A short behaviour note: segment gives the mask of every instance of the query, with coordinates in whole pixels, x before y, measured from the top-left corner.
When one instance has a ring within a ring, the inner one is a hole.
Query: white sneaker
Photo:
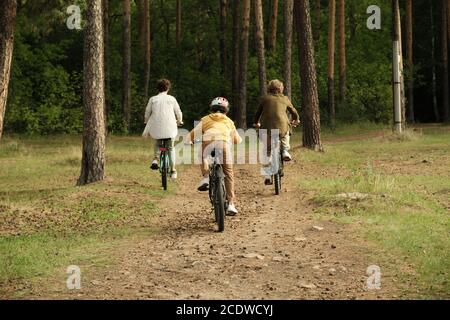
[[[207,191],[209,188],[209,176],[207,177],[203,177],[199,184],[197,189],[199,190],[197,191]]]
[[[173,179],[177,179],[177,171],[173,171],[171,174],[171,178]]]
[[[291,161],[292,159],[292,158],[288,151],[287,150],[283,150],[282,153],[282,157],[284,161]]]
[[[236,215],[238,212],[234,204],[229,204],[227,208],[227,215],[232,216]]]
[[[153,170],[157,170],[159,169],[158,160],[153,160],[152,164],[151,165],[151,169]]]

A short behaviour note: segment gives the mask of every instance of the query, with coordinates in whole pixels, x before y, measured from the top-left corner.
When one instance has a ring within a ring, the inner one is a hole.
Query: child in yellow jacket
[[[187,137],[187,142],[191,143],[196,139],[201,137],[202,143],[202,160],[201,171],[203,177],[198,187],[198,191],[207,191],[209,188],[209,165],[207,161],[208,152],[204,150],[221,149],[223,157],[223,161],[222,165],[225,176],[225,186],[228,203],[227,215],[236,215],[237,211],[235,204],[234,177],[233,168],[233,161],[230,149],[231,144],[237,144],[242,142],[242,139],[239,135],[233,122],[227,115],[229,111],[229,105],[228,100],[222,97],[218,97],[213,100],[210,106],[211,110],[211,114],[202,118],[195,128],[191,131]]]

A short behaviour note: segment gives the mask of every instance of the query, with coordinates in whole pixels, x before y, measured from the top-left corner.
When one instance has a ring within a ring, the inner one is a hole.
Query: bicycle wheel
[[[166,190],[167,190],[167,181],[168,171],[167,160],[167,156],[165,151],[161,152],[161,162],[160,160],[161,167],[162,185],[163,189]]]
[[[279,173],[278,173],[274,175],[274,179],[275,193],[277,195],[279,195],[281,191],[281,177]]]
[[[224,180],[223,176],[224,175],[219,172],[216,182],[215,190],[214,195],[215,196],[214,207],[216,219],[216,221],[218,225],[218,229],[219,233],[224,231],[225,213],[225,195]],[[222,168],[220,168],[216,170],[222,170]]]

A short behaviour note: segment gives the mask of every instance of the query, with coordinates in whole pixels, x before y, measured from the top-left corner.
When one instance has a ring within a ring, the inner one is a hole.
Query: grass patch
[[[0,148],[0,284],[7,284],[48,276],[57,268],[80,263],[85,260],[108,263],[96,254],[100,249],[111,247],[116,240],[143,232],[147,235],[152,232],[151,219],[157,208],[157,200],[169,194],[173,194],[176,184],[172,183],[168,193],[161,190],[159,173],[149,171],[149,161],[152,155],[152,142],[141,138],[113,137],[108,138],[106,177],[105,181],[82,187],[75,186],[80,170],[81,139],[77,136],[62,135],[46,137],[31,137],[13,136],[3,139]]]
[[[424,130],[423,134],[409,133],[403,137],[373,138],[362,141],[351,141],[329,145],[325,154],[303,151],[299,155],[306,171],[322,172],[321,176],[307,178],[300,181],[301,188],[314,191],[313,201],[319,216],[347,223],[363,222],[363,235],[379,244],[387,254],[385,262],[405,257],[413,266],[418,275],[423,297],[441,298],[450,296],[450,218],[450,188],[448,183],[450,179],[450,141],[447,130],[438,131],[434,127],[433,131]],[[415,276],[404,274],[410,280]]]

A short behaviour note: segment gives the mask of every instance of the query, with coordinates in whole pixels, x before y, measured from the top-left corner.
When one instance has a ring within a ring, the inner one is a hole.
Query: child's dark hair
[[[157,81],[157,89],[159,92],[163,92],[168,91],[171,87],[171,82],[169,80],[165,79],[161,79]]]

